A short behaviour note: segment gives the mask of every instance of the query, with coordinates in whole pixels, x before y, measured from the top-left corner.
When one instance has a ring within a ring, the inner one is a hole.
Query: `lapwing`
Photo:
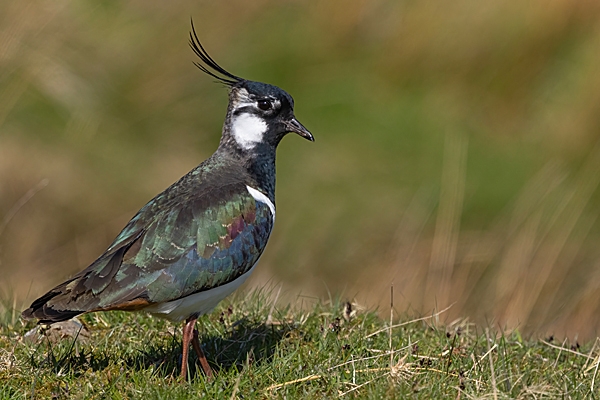
[[[288,93],[274,85],[243,79],[228,72],[214,61],[199,41],[192,22],[189,44],[199,59],[194,65],[229,88],[229,101],[220,143],[214,154],[143,206],[118,235],[106,251],[84,270],[52,289],[36,300],[21,315],[27,319],[38,319],[38,323],[49,324],[70,319],[82,313],[114,310],[141,311],[176,322],[183,321],[183,333],[181,377],[187,377],[188,351],[191,343],[207,376],[212,378],[212,371],[201,349],[195,324],[199,316],[210,312],[217,304],[245,282],[254,269],[267,243],[275,221],[275,159],[277,145],[287,133],[293,132],[313,142],[313,136],[294,116],[294,100]]]

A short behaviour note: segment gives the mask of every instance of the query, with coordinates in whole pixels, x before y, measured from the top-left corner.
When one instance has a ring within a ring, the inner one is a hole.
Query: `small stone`
[[[24,341],[28,343],[36,343],[46,336],[51,343],[57,343],[65,339],[72,339],[76,338],[77,342],[84,343],[88,341],[90,337],[90,333],[86,326],[81,321],[76,318],[72,318],[71,320],[59,322],[49,325],[39,325],[27,332],[23,337]]]

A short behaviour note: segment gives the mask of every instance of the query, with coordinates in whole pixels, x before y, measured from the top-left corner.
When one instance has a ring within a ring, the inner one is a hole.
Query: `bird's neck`
[[[250,150],[240,148],[234,141],[228,140],[222,140],[216,153],[231,159],[231,161],[242,165],[248,173],[249,185],[267,195],[272,202],[275,203],[275,185],[276,181],[275,164],[275,147],[267,144],[259,144]]]
[[[255,181],[259,189],[267,195],[272,202],[275,203],[275,185],[276,181],[275,160],[275,153],[273,150],[272,154],[259,154],[247,159],[246,166],[251,176]]]

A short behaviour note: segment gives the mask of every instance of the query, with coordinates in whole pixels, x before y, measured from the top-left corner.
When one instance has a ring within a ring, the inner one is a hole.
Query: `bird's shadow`
[[[216,373],[233,369],[239,370],[250,364],[259,364],[271,359],[278,343],[294,328],[287,324],[270,324],[243,319],[233,324],[227,331],[225,335],[201,335],[200,339],[202,348],[210,365]],[[154,367],[157,374],[165,376],[176,375],[180,372],[182,347],[180,334],[178,338],[174,336],[169,347],[161,346],[153,346],[129,358],[124,362],[133,369],[144,370]],[[194,352],[190,347],[189,358],[190,373],[192,377],[202,372],[198,359]]]
[[[200,335],[201,345],[209,363],[215,372],[235,369],[239,370],[249,364],[259,364],[269,360],[273,355],[278,343],[294,328],[286,323],[270,323],[243,318],[230,325],[223,334]],[[48,341],[39,344],[37,349],[31,357],[31,362],[33,369],[48,368],[56,371],[70,371],[76,375],[81,375],[87,370],[100,371],[106,369],[114,362],[115,354],[95,351],[87,345],[76,346],[74,341],[52,346]],[[176,330],[167,343],[149,343],[146,347],[138,348],[131,354],[124,357],[122,361],[128,368],[139,371],[153,368],[155,374],[163,377],[178,376],[181,366],[182,343],[180,330]],[[192,377],[202,372],[196,355],[191,347],[189,353],[189,372]],[[38,356],[45,353],[42,359]]]

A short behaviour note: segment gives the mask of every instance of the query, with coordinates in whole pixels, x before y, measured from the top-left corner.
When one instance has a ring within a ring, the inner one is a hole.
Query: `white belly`
[[[243,284],[255,268],[257,263],[250,269],[250,270],[233,281],[218,287],[208,290],[193,294],[183,298],[165,303],[157,304],[145,308],[142,310],[161,318],[167,319],[174,322],[182,321],[194,314],[202,315],[212,311],[220,301],[221,301]]]

